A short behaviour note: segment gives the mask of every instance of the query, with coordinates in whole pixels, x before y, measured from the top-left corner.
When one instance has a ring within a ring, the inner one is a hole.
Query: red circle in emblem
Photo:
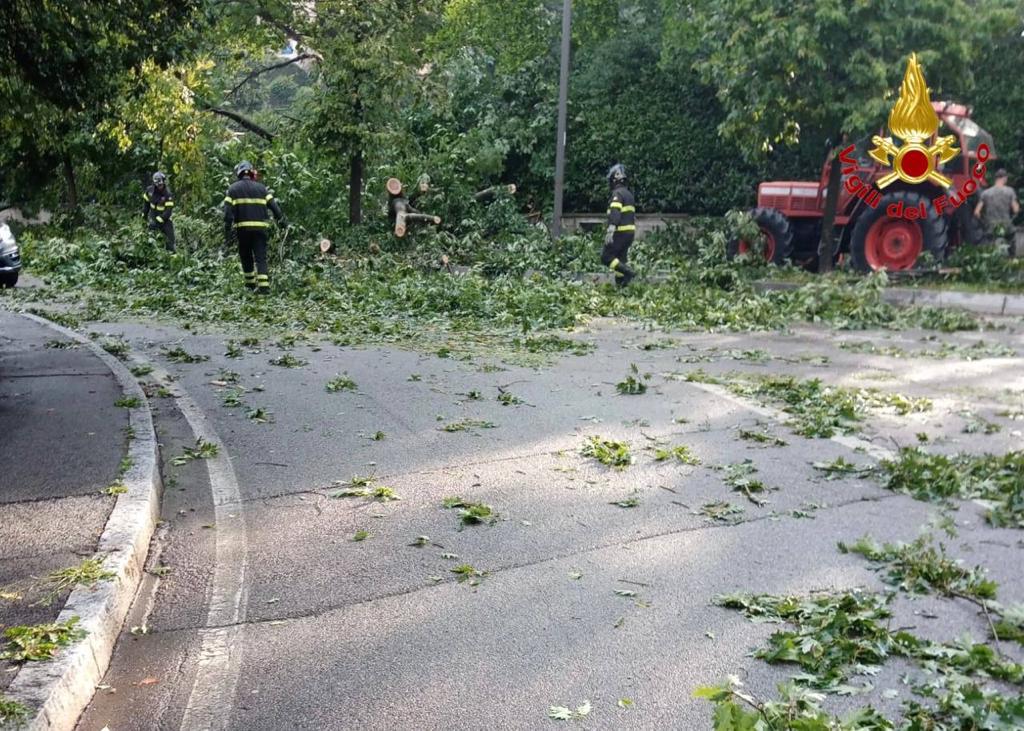
[[[913,178],[923,177],[927,172],[929,167],[928,156],[923,152],[919,150],[908,150],[901,160],[901,166],[904,173]]]

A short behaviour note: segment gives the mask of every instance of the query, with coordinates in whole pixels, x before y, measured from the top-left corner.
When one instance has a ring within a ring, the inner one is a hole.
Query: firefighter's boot
[[[255,271],[249,272],[243,271],[243,275],[245,282],[245,287],[250,290],[256,290],[257,286],[257,276]]]

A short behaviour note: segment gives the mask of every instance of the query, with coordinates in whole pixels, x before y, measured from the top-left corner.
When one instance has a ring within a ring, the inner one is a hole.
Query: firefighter
[[[634,278],[635,273],[628,265],[628,251],[633,242],[635,234],[635,202],[633,194],[626,187],[628,177],[626,169],[622,164],[615,164],[610,169],[607,176],[611,190],[611,199],[608,210],[608,223],[601,258],[602,263],[610,268],[614,273],[617,286],[624,287]]]
[[[225,243],[230,246],[232,232],[236,235],[242,271],[246,287],[263,295],[270,294],[270,287],[267,258],[269,218],[268,209],[272,212],[280,227],[287,227],[287,220],[272,193],[261,183],[256,180],[256,171],[248,161],[242,161],[234,168],[234,174],[239,179],[230,186],[224,199]]]
[[[152,185],[147,188],[144,193],[144,215],[150,230],[160,230],[163,234],[165,242],[165,248],[170,252],[174,252],[176,248],[175,231],[171,219],[174,208],[173,196],[167,184],[167,177],[163,172],[157,171],[152,176]]]

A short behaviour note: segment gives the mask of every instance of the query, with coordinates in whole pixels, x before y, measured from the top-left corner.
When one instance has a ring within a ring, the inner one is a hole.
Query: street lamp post
[[[564,0],[563,4],[558,113],[556,148],[556,162],[553,218],[551,228],[552,238],[561,236],[561,228],[563,208],[564,181],[566,157],[567,115],[568,86],[569,80],[572,9],[572,0]]]

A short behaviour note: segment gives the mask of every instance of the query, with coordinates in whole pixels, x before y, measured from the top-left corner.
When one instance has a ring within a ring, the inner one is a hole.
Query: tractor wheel
[[[881,270],[907,270],[913,268],[922,252],[930,252],[935,259],[940,260],[944,257],[948,241],[948,220],[936,213],[929,200],[919,193],[912,191],[895,191],[884,196],[876,209],[867,208],[858,219],[852,233],[850,249],[853,266],[860,271],[867,272]],[[928,215],[924,220],[910,220],[902,218],[890,218],[887,213],[889,206],[901,202],[905,209],[918,208],[923,201]]]
[[[961,245],[969,245],[973,246],[981,244],[984,240],[985,232],[978,218],[972,215],[980,196],[974,195],[959,209],[954,217],[959,226]]]
[[[765,237],[765,247],[764,256],[766,261],[778,265],[784,265],[792,254],[793,246],[793,232],[789,219],[779,211],[769,208],[755,208],[750,215],[758,225]],[[731,259],[739,254],[746,253],[751,249],[751,243],[741,239],[732,239],[727,246],[727,256]]]

